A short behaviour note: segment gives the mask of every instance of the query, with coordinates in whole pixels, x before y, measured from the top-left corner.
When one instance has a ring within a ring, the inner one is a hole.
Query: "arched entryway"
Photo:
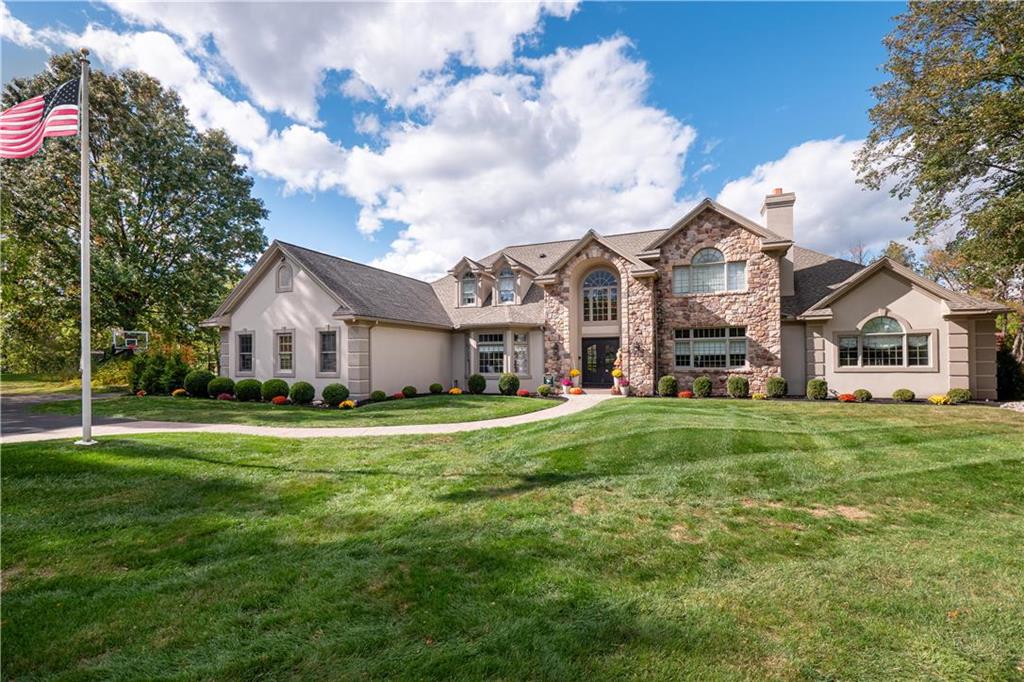
[[[579,281],[579,302],[577,319],[579,332],[579,355],[582,384],[586,388],[609,388],[613,385],[612,371],[620,349],[621,323],[621,301],[620,280],[615,268],[609,263],[597,263],[587,269]]]

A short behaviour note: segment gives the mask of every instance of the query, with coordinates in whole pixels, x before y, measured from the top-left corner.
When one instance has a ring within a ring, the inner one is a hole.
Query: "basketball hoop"
[[[148,347],[149,334],[147,331],[131,330],[118,330],[116,329],[112,331],[112,347],[115,354],[126,352],[132,352],[132,353],[145,351]]]

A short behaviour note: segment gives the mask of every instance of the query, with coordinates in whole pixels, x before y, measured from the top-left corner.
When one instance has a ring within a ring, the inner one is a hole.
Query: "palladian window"
[[[618,320],[618,282],[616,277],[610,272],[606,270],[595,270],[586,276],[583,282],[582,295],[583,322],[592,322],[614,321]]]
[[[926,367],[930,365],[930,333],[913,333],[895,319],[884,315],[868,321],[857,335],[841,335],[837,338],[839,367]]]
[[[476,291],[477,287],[476,278],[473,273],[467,273],[461,278],[460,304],[464,306],[475,305],[477,300]]]
[[[510,267],[506,266],[501,271],[498,278],[499,300],[500,304],[505,304],[514,303],[515,299],[515,276]]]
[[[703,248],[694,255],[689,266],[680,266],[673,268],[673,294],[702,293],[715,293],[729,291],[746,291],[746,261],[727,262],[723,253],[716,248]]]

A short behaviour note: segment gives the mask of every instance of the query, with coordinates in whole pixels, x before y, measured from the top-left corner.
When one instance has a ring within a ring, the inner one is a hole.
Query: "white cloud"
[[[0,38],[22,47],[46,49],[45,44],[39,39],[28,25],[12,16],[5,3],[0,0]]]
[[[221,59],[229,66],[260,107],[283,112],[298,121],[317,126],[317,100],[326,71],[352,72],[344,92],[368,97],[375,92],[393,105],[401,103],[426,74],[442,71],[453,57],[465,66],[493,69],[511,61],[520,40],[538,30],[544,15],[567,16],[575,9],[575,2],[453,3],[228,3],[134,2],[115,0],[110,4],[125,18],[149,27],[160,27],[181,37],[192,51],[202,49],[207,38],[213,42]]]
[[[863,140],[848,140],[838,137],[833,139],[808,141],[790,149],[779,159],[756,166],[749,175],[727,183],[717,197],[719,202],[747,216],[757,219],[764,196],[777,187],[796,192],[795,219],[795,235],[797,244],[835,255],[845,255],[850,247],[862,243],[870,250],[878,251],[890,240],[904,239],[913,229],[903,218],[908,208],[906,204],[890,197],[886,191],[871,191],[856,183],[852,163],[855,154],[862,144]]]

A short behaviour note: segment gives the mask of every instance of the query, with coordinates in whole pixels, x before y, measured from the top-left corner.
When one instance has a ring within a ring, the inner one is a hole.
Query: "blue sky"
[[[776,184],[797,192],[797,241],[839,255],[858,242],[877,248],[911,233],[899,202],[856,186],[848,161],[869,129],[870,87],[882,81],[885,51],[881,41],[904,5],[884,3],[600,3],[550,8],[433,5],[429,15],[408,18],[409,6],[306,5],[218,5],[170,6],[7,2],[2,52],[2,80],[41,70],[48,52],[89,44],[98,68],[143,68],[181,92],[200,126],[245,121],[233,130],[256,179],[255,190],[270,210],[267,235],[424,277],[435,275],[462,254],[479,256],[502,244],[578,235],[590,227],[606,232],[664,227],[702,196],[712,196],[755,218],[763,194]]]

